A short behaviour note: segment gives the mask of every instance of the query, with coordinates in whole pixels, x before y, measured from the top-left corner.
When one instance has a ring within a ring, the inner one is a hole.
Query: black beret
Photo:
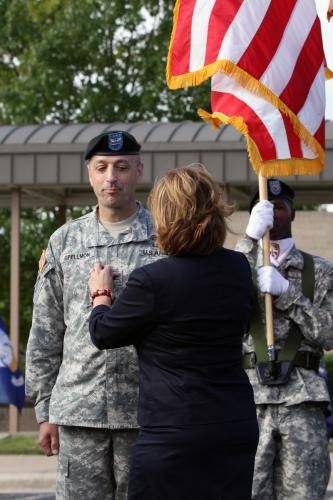
[[[280,199],[287,199],[291,201],[294,199],[295,195],[294,190],[289,186],[285,183],[277,179],[273,178],[269,178],[267,181],[267,186],[268,198],[269,200]],[[249,211],[251,214],[252,209],[255,204],[259,199],[259,190],[257,187],[255,191],[251,197],[249,207]]]
[[[99,135],[92,139],[88,144],[85,151],[84,158],[85,160],[89,160],[93,155],[112,156],[117,156],[138,155],[140,151],[141,146],[131,134],[125,131],[111,131]]]

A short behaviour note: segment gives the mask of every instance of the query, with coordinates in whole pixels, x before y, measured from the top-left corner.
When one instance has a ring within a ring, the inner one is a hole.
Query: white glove
[[[271,229],[273,227],[274,219],[274,206],[270,201],[266,200],[262,200],[257,203],[253,208],[250,217],[246,230],[246,234],[251,238],[255,240],[261,239],[265,233],[267,229]]]
[[[272,266],[264,266],[256,269],[257,275],[257,280],[259,288],[262,293],[269,293],[275,296],[279,296],[287,290],[289,286],[289,281],[282,276],[277,269]]]

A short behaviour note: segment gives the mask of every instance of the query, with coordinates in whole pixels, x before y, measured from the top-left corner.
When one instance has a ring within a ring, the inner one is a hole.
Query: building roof
[[[225,140],[240,141],[242,140],[241,134],[232,127],[226,126],[218,130],[214,130],[208,125],[202,122],[191,122],[190,121],[177,123],[145,123],[125,124],[121,123],[103,124],[49,124],[44,125],[0,126],[0,144],[3,145],[59,145],[57,144],[80,145],[85,144],[93,137],[104,132],[118,129],[125,130],[132,133],[138,141],[144,144],[149,144],[159,142],[165,143],[186,142],[220,142]]]
[[[163,174],[171,168],[193,162],[202,162],[218,180],[226,184],[231,196],[238,201],[246,200],[250,185],[256,182],[256,176],[249,164],[245,141],[242,135],[230,125],[217,130],[203,122],[184,121],[176,123],[147,123],[143,122],[128,124],[117,122],[109,124],[92,123],[88,124],[52,124],[15,126],[5,125],[0,126],[0,206],[9,206],[10,192],[13,187],[21,187],[23,206],[44,206],[57,204],[76,205],[84,205],[94,203],[83,158],[83,153],[88,140],[104,131],[121,129],[131,132],[142,145],[142,155],[145,165],[145,175],[138,194],[144,199],[155,178]],[[326,164],[322,174],[315,176],[288,177],[288,182],[295,186],[301,195],[300,199],[306,203],[333,203],[333,122],[326,122]]]

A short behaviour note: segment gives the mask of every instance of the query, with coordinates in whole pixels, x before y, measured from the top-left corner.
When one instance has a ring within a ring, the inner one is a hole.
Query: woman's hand
[[[97,262],[89,272],[88,287],[89,285],[90,294],[96,293],[95,292],[100,289],[106,289],[110,290],[111,294],[113,289],[113,276],[112,269],[110,265],[103,265]],[[111,297],[106,295],[102,295],[94,298],[93,303],[94,306],[103,304],[110,305],[111,301]]]

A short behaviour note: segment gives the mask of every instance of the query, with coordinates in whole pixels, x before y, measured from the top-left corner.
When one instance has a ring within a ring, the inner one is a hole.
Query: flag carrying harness
[[[301,343],[304,337],[300,329],[296,323],[291,320],[291,326],[284,347],[278,352],[277,373],[275,378],[269,374],[267,355],[267,346],[265,336],[265,326],[261,318],[259,303],[257,298],[254,303],[250,326],[250,333],[253,339],[254,345],[254,352],[244,354],[243,359],[243,368],[255,368],[260,382],[265,385],[280,385],[288,382],[293,367],[301,367],[318,371],[319,368],[320,356],[308,351],[300,350]],[[313,302],[314,294],[314,261],[311,255],[301,251],[304,263],[301,274],[303,295]]]

